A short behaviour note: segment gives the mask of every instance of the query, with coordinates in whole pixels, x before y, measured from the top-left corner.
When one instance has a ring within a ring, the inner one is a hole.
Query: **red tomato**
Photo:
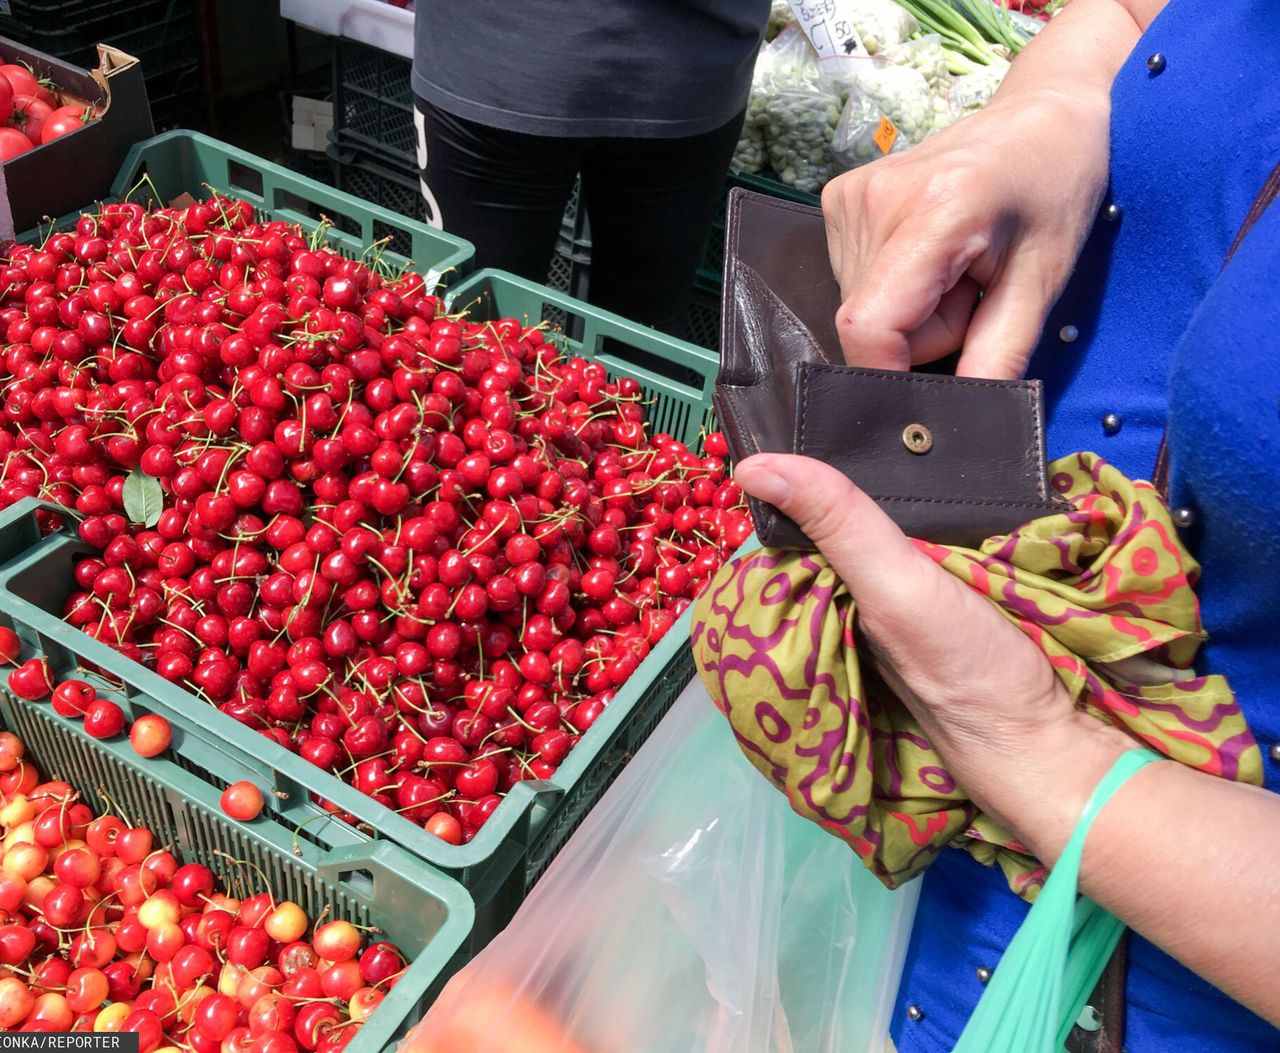
[[[52,111],[43,123],[40,142],[45,143],[75,131],[84,126],[91,118],[92,110],[79,105],[66,105]]]
[[[0,123],[7,121],[11,115],[13,110],[13,99],[14,93],[11,85],[7,78],[0,76]]]
[[[40,145],[44,123],[53,112],[53,107],[41,99],[29,95],[17,94],[14,99],[14,110],[11,121],[36,146]]]
[[[26,135],[14,128],[5,126],[0,128],[0,162],[9,160],[32,149],[33,145]]]
[[[16,63],[0,65],[0,75],[7,79],[12,87],[14,96],[27,95],[41,99],[52,106],[56,101],[54,95],[38,81],[33,72],[25,66]]]

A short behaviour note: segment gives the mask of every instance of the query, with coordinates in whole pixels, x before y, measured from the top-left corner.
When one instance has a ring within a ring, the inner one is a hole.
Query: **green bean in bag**
[[[908,710],[860,667],[854,605],[847,589],[820,555],[761,549],[725,565],[696,603],[693,653],[706,688],[731,723],[745,756],[786,795],[793,809],[845,841],[879,879],[892,888],[919,874],[946,845],[962,847],[987,864],[999,863],[1014,891],[1030,901],[1043,883],[1047,870],[1006,830],[977,809],[946,769]],[[1224,678],[1195,675],[1190,667],[1204,637],[1193,587],[1199,567],[1178,539],[1166,506],[1149,483],[1132,481],[1095,454],[1083,453],[1050,464],[1051,485],[1074,507],[1034,521],[975,550],[915,542],[930,558],[987,598],[1036,642],[1080,707],[1168,757],[1220,777],[1261,784],[1261,753]]]

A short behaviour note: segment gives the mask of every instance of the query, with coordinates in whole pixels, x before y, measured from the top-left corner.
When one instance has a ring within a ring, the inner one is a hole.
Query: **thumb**
[[[972,680],[973,669],[1001,670],[1013,682],[1033,685],[1037,690],[1051,695],[1058,681],[1039,649],[989,602],[919,550],[877,504],[836,469],[807,457],[764,453],[743,460],[734,475],[745,492],[772,505],[790,517],[817,546],[854,598],[864,639],[871,644],[890,685],[903,697],[904,685],[918,698],[945,697],[953,685]]]
[[[939,572],[934,562],[922,554],[874,500],[833,467],[808,457],[779,454],[757,454],[738,463],[734,478],[746,493],[771,505],[792,519],[826,558],[864,610],[886,604],[892,607],[912,593],[916,579]]]

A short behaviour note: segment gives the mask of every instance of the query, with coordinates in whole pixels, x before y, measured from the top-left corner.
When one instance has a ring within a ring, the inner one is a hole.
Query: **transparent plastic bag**
[[[783,31],[794,19],[794,15],[788,0],[772,0],[771,6],[765,33],[765,41],[771,41]]]
[[[923,77],[934,95],[946,98],[951,90],[953,78],[949,71],[941,37],[936,34],[930,34],[887,48],[881,53],[881,57],[894,65],[915,70]]]
[[[947,96],[935,95],[933,101],[933,124],[929,134],[931,136],[956,123],[964,114],[953,110]]]
[[[882,1053],[918,892],[918,882],[891,893],[863,868],[840,841],[791,812],[786,799],[756,773],[739,750],[727,722],[696,679],[555,860],[507,929],[455,978],[400,1049],[406,1053]]]
[[[759,59],[766,66],[760,76],[760,103],[757,124],[762,134],[770,168],[783,183],[804,191],[815,192],[842,169],[832,154],[831,141],[840,118],[843,96],[840,86],[819,68],[818,56],[797,26],[790,26],[766,48]]]
[[[996,92],[1009,68],[1009,63],[1001,62],[954,78],[949,97],[950,108],[958,118],[983,109],[989,103]]]
[[[850,0],[841,7],[841,14],[850,19],[857,34],[868,54],[874,55],[884,50],[903,43],[919,32],[919,25],[915,17],[892,0]]]
[[[887,154],[900,152],[922,141],[931,131],[934,121],[934,96],[924,77],[918,70],[878,60],[864,60],[853,80],[848,100],[841,115],[833,140],[832,149],[834,157],[846,168],[859,167]]]
[[[757,59],[743,127],[730,164],[732,170],[754,174],[764,170],[766,159],[766,149],[762,118],[765,97],[762,85],[762,79],[768,66],[768,45],[762,45]]]

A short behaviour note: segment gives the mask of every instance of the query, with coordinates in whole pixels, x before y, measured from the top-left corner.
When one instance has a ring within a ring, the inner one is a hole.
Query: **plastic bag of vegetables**
[[[919,881],[892,892],[852,858],[846,843],[792,812],[786,799],[752,769],[700,681],[694,680],[570,839],[509,924],[448,986],[401,1046],[398,1053],[841,1053],[882,1053],[918,897]]]
[[[848,0],[841,8],[841,15],[849,19],[867,52],[873,55],[907,41],[919,31],[919,25],[914,16],[892,0]]]
[[[794,14],[788,0],[772,0],[770,11],[765,33],[765,41],[771,41],[780,34],[787,25],[794,21]]]
[[[761,80],[768,63],[768,44],[762,46],[758,55],[746,113],[739,139],[729,165],[733,170],[753,174],[763,170],[766,159],[765,139],[761,121],[765,98]]]
[[[997,62],[954,78],[949,97],[950,108],[957,118],[982,110],[991,100],[1009,68],[1009,62]]]
[[[936,34],[929,34],[885,49],[879,57],[895,65],[916,70],[922,75],[934,95],[947,99],[951,90],[953,78],[948,69],[947,58],[942,46],[942,38]]]
[[[918,70],[879,59],[862,60],[852,83],[849,97],[839,120],[832,146],[834,156],[846,168],[858,167],[890,153],[896,153],[922,141],[932,129],[934,120],[934,94],[925,78]]]
[[[832,137],[839,122],[844,95],[841,87],[820,70],[817,55],[797,26],[791,26],[770,44],[759,60],[765,67],[760,76],[761,100],[757,122],[762,133],[770,168],[783,183],[808,192],[816,192],[843,167],[832,154]]]
[[[934,94],[933,101],[933,124],[929,134],[931,136],[954,124],[965,114],[952,108],[948,95]]]

